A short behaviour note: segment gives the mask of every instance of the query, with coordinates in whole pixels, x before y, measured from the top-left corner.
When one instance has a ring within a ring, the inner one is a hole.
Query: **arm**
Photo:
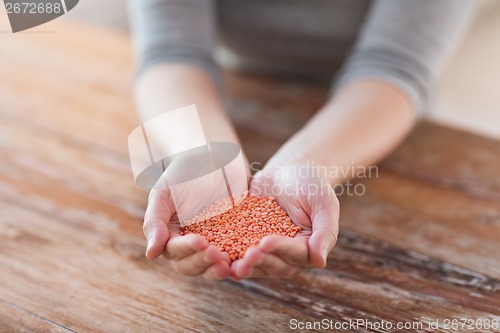
[[[251,184],[251,192],[259,194],[273,195],[287,212],[295,223],[301,226],[303,230],[299,237],[291,239],[273,236],[268,236],[262,240],[257,248],[249,249],[242,261],[233,263],[233,275],[240,278],[270,276],[286,277],[312,267],[324,267],[329,253],[335,245],[338,233],[339,205],[331,185],[343,183],[346,179],[330,177],[339,173],[319,173],[315,167],[328,167],[333,166],[338,170],[350,170],[353,161],[358,165],[370,165],[389,153],[404,137],[410,130],[416,119],[408,98],[395,87],[382,81],[372,80],[360,80],[343,87],[303,129],[290,139],[273,157],[262,171],[256,174]],[[293,172],[287,173],[288,167]],[[293,188],[291,192],[286,188]]]
[[[331,191],[321,185],[325,183],[334,185],[343,183],[346,179],[328,174],[319,174],[310,169],[309,177],[284,175],[272,170],[286,170],[290,165],[294,168],[307,168],[312,161],[316,166],[334,167],[338,170],[349,170],[353,165],[368,167],[382,159],[401,142],[427,107],[436,81],[443,66],[466,27],[474,13],[475,1],[431,0],[379,0],[374,5],[360,37],[337,82],[331,98],[312,120],[282,147],[254,179],[251,190],[264,191],[271,187],[285,188],[290,185],[304,189],[293,194],[281,193],[277,195],[278,202],[285,207],[294,222],[301,225],[305,231],[300,238],[290,240],[271,237],[262,240],[257,249],[249,250],[244,259],[233,268],[233,274],[238,277],[261,276],[287,276],[312,266],[321,267],[325,265],[328,254],[335,245],[338,229],[338,205]],[[307,190],[310,184],[319,185],[322,191],[314,195]]]
[[[222,77],[219,69],[212,60],[212,51],[214,40],[214,27],[211,0],[129,0],[131,21],[138,63],[138,77],[135,87],[135,96],[141,121],[145,121],[170,110],[192,104],[196,104],[205,135],[208,141],[238,142],[236,135],[225,114],[221,97]],[[150,191],[148,205],[145,215],[143,229],[148,242],[146,254],[149,259],[154,259],[162,255],[166,258],[174,261],[176,269],[181,273],[192,276],[201,275],[209,279],[218,279],[226,277],[230,272],[229,257],[213,246],[209,246],[206,240],[198,235],[179,236],[179,222],[174,220],[175,209],[168,189],[155,188]]]
[[[191,104],[196,104],[205,135],[208,141],[218,141],[239,143],[237,136],[225,112],[220,95],[212,78],[202,69],[194,65],[181,63],[166,63],[153,66],[143,73],[136,83],[135,90],[135,97],[139,114],[143,122],[165,112]]]
[[[352,165],[369,166],[379,161],[394,149],[409,132],[415,123],[428,108],[439,76],[444,66],[473,17],[477,2],[469,0],[459,2],[452,0],[412,0],[408,1],[388,0],[378,0],[373,6],[359,38],[334,87],[334,92],[328,102],[312,120],[280,150],[272,160],[271,164],[310,160],[324,166],[334,166],[345,169]],[[332,184],[342,183],[347,179],[329,179]]]
[[[234,131],[230,125],[225,113],[222,98],[222,74],[220,68],[215,64],[212,54],[216,37],[212,0],[129,0],[129,13],[137,60],[137,79],[135,87],[136,102],[141,120],[145,121],[170,110],[192,104],[196,104],[208,141],[217,141],[238,142]]]
[[[305,165],[309,161],[318,166],[328,167],[332,166],[339,170],[348,170],[354,166],[370,166],[377,162],[393,150],[409,132],[413,126],[416,117],[411,105],[409,98],[396,87],[382,80],[368,79],[362,79],[350,83],[339,90],[330,100],[309,122],[306,126],[289,140],[273,157],[269,162],[267,166],[277,166],[291,164]],[[341,184],[348,179],[336,178],[326,175],[330,184],[334,185]]]

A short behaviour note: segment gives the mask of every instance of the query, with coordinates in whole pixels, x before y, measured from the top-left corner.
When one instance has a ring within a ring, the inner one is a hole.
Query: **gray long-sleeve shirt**
[[[478,0],[314,0],[309,1],[299,0],[129,0],[129,8],[138,62],[138,71],[142,72],[156,64],[168,62],[184,62],[200,66],[210,74],[218,85],[223,86],[220,65],[215,61],[214,52],[219,44],[232,60],[233,66],[245,69],[275,73],[315,74],[319,73],[333,76],[342,63],[344,63],[335,81],[334,90],[352,80],[360,77],[375,78],[386,80],[402,90],[411,100],[419,116],[425,110],[442,68],[474,14]]]

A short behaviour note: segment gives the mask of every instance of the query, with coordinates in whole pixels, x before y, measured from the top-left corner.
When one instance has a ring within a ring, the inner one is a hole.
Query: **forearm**
[[[302,165],[307,163],[328,168],[335,168],[343,172],[329,172],[328,177],[332,185],[344,182],[352,172],[346,172],[346,178],[341,174],[353,167],[368,167],[379,161],[392,151],[410,131],[415,121],[415,114],[408,98],[396,88],[382,81],[363,79],[353,82],[340,89],[307,125],[286,143],[271,160],[268,165],[275,166],[295,164]]]
[[[142,122],[169,111],[192,104],[196,105],[207,141],[221,141],[238,143],[237,136],[224,111],[223,103],[211,77],[202,70],[193,65],[177,63],[168,63],[154,66],[143,73],[136,83],[135,90],[137,108]]]

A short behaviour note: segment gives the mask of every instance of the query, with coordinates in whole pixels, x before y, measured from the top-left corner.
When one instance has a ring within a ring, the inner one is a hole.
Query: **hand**
[[[146,256],[152,260],[163,254],[166,259],[173,260],[175,264],[176,271],[187,276],[196,276],[200,275],[209,280],[220,280],[230,275],[230,259],[228,254],[220,251],[215,245],[209,245],[206,239],[199,235],[190,234],[183,236],[179,235],[180,228],[180,224],[174,213],[175,211],[171,198],[170,193],[167,189],[159,189],[153,188],[150,193],[148,205],[144,220],[143,230],[148,243],[146,252]]]
[[[267,167],[255,175],[250,184],[250,194],[255,195],[261,195],[274,196],[282,208],[287,212],[294,223],[302,227],[301,233],[293,238],[274,235],[264,237],[257,247],[249,249],[243,258],[234,262],[231,267],[233,278],[237,279],[253,277],[288,277],[298,273],[305,269],[316,267],[321,268],[325,267],[328,255],[335,245],[338,235],[339,203],[333,189],[327,181],[325,177],[321,176],[317,168],[304,165],[295,165],[284,167]]]
[[[178,216],[182,210],[183,215],[190,215],[214,200],[215,189],[220,188],[226,189],[226,185],[222,178],[209,174],[202,179],[198,178],[194,181],[183,182],[178,186],[169,186],[168,181],[181,177],[182,178],[191,179],[198,176],[200,160],[196,160],[200,156],[189,156],[181,160],[177,160],[171,163],[150,192],[148,204],[144,220],[143,231],[148,242],[146,256],[152,260],[162,255],[167,259],[174,260],[176,269],[179,273],[190,276],[196,276],[200,275],[210,280],[216,280],[226,278],[230,273],[230,259],[228,253],[221,252],[219,248],[213,245],[209,245],[206,239],[199,235],[192,234],[180,236],[180,225]],[[176,199],[174,205],[173,195]]]

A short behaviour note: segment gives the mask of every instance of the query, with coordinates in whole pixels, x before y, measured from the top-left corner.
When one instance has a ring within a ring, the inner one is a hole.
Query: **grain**
[[[222,213],[197,223],[191,224],[181,228],[181,235],[192,234],[197,234],[201,235],[207,239],[209,244],[217,246],[220,250],[228,253],[232,261],[243,258],[249,247],[257,246],[262,238],[268,235],[280,235],[288,237],[294,237],[301,232],[301,227],[293,223],[285,211],[279,206],[274,197],[258,196],[254,196],[248,195],[237,205]],[[217,210],[219,203],[216,203],[206,209],[209,211]]]

